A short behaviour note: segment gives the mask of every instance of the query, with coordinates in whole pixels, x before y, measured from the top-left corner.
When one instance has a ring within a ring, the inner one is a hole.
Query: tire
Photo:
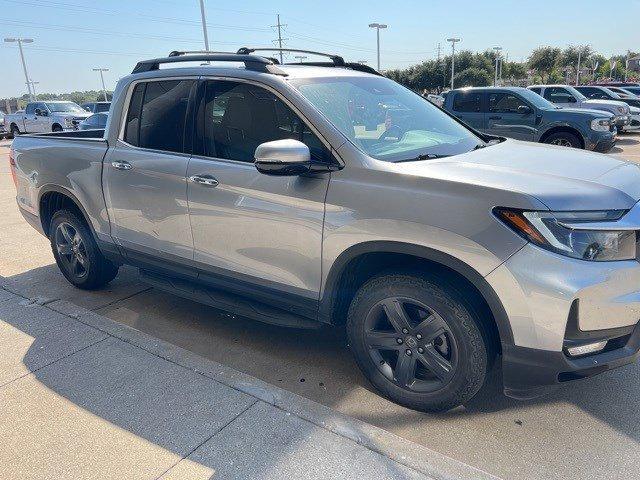
[[[115,278],[118,272],[118,266],[105,258],[100,251],[86,223],[78,217],[76,213],[68,210],[62,210],[55,213],[52,218],[49,229],[49,237],[53,253],[58,267],[67,280],[73,285],[81,289],[88,290],[96,289],[105,285]]]
[[[549,135],[544,141],[544,143],[549,144],[568,147],[577,148],[582,149],[582,143],[579,137],[573,133],[567,132],[559,132]]]
[[[12,138],[14,138],[19,135],[20,135],[20,131],[18,127],[14,124],[10,126],[10,134]]]
[[[56,124],[55,123],[52,127],[52,132],[62,132],[63,130],[63,129],[60,125]]]
[[[350,345],[359,368],[382,395],[399,404],[418,411],[431,412],[446,411],[468,402],[480,390],[487,376],[490,350],[481,332],[480,320],[473,307],[456,288],[439,277],[405,273],[392,273],[372,278],[359,289],[350,306],[347,319],[347,331]],[[406,321],[408,325],[404,333],[396,327]]]

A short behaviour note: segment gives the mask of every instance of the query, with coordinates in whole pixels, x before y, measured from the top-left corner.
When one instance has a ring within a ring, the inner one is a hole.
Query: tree
[[[537,72],[543,79],[544,82],[556,65],[561,54],[561,50],[558,48],[546,46],[548,47],[540,47],[534,50],[529,57],[528,62],[529,66]]]
[[[476,86],[487,86],[493,84],[493,78],[486,70],[476,67],[472,67],[455,74],[454,82],[457,87]]]

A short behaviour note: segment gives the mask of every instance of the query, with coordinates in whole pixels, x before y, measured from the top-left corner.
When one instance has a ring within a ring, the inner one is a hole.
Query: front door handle
[[[492,120],[500,120],[503,118],[500,116],[490,116],[489,119]]]
[[[132,169],[132,165],[128,162],[124,161],[114,161],[110,164],[115,168],[121,170],[130,170]]]
[[[216,187],[219,183],[216,178],[210,175],[194,175],[189,177],[189,180],[194,183],[205,186],[212,187]]]

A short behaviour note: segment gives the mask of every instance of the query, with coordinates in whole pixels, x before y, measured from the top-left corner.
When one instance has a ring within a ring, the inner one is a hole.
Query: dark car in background
[[[81,105],[82,108],[92,113],[108,112],[110,108],[111,102],[88,102]]]
[[[608,87],[591,85],[589,86],[576,86],[575,88],[581,93],[589,99],[604,100],[612,100],[624,102],[629,105],[630,111],[630,123],[621,128],[622,131],[636,131],[640,129],[640,98],[633,96],[632,91],[625,95],[622,95],[612,89],[619,87]]]
[[[90,116],[85,119],[78,124],[78,130],[101,130],[105,129],[108,117],[108,113],[101,112]]]
[[[445,109],[471,127],[483,133],[523,140],[605,152],[612,148],[616,140],[616,128],[611,114],[597,110],[560,108],[532,91],[521,87],[481,87],[454,90],[448,93],[444,105]]]

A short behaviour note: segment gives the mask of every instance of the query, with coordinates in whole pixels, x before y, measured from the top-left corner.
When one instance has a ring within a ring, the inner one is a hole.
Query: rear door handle
[[[490,116],[489,119],[492,120],[500,120],[503,118],[500,116]]]
[[[216,178],[210,175],[194,175],[189,177],[189,182],[196,183],[200,185],[211,187],[216,187],[219,183]]]
[[[132,169],[132,165],[128,162],[124,161],[114,161],[110,164],[115,168],[121,170],[130,170]]]

